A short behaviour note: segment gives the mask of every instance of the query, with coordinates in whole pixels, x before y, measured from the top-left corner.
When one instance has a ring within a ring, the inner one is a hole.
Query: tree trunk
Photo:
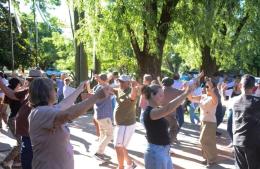
[[[87,61],[87,57],[86,52],[85,52],[83,43],[78,44],[78,41],[76,37],[75,38],[75,75],[76,85],[79,85],[79,83],[87,79],[88,79],[88,72]],[[84,18],[84,14],[82,11],[79,16],[79,13],[77,9],[74,9],[74,23],[75,31],[76,31],[81,28],[80,27],[79,24],[80,20]]]
[[[145,54],[141,53],[140,59],[137,59],[138,67],[140,72],[139,73],[139,77],[143,77],[144,74],[151,74],[153,78],[153,79],[157,79],[157,77],[161,75],[161,68],[162,60],[151,54]]]
[[[207,45],[206,45],[202,47],[201,48],[202,61],[201,70],[203,70],[206,76],[212,76],[216,71],[217,73],[217,68],[216,59],[211,56],[211,50],[209,46]]]

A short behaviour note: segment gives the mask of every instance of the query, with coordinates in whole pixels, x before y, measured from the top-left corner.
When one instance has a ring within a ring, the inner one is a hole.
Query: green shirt
[[[131,92],[131,88],[128,88],[123,91],[124,90],[119,90],[117,98],[117,104],[115,108],[115,121],[117,125],[131,125],[135,123],[136,121],[136,112],[135,108],[136,104],[136,100],[131,100],[130,96]]]

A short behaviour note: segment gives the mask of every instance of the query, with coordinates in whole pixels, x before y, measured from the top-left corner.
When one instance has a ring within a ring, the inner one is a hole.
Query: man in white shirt
[[[66,98],[76,90],[75,88],[69,86],[70,84],[70,79],[69,78],[65,78],[64,80],[63,93],[64,98]]]

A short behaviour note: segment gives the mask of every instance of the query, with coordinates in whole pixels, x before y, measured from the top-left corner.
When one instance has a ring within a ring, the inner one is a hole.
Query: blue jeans
[[[179,130],[181,128],[184,122],[184,113],[183,108],[184,107],[180,106],[176,109],[176,116],[179,126]]]
[[[144,127],[144,111],[146,110],[141,109],[140,115],[139,119],[141,124],[143,124]]]
[[[25,169],[32,169],[32,165],[33,153],[31,144],[30,137],[22,136],[21,139],[21,160],[22,168]]]
[[[233,121],[232,123],[233,117],[233,113],[232,109],[228,109],[228,114],[227,129],[228,135],[229,135],[232,141],[233,141],[233,134],[232,127]]]
[[[168,145],[165,146],[152,144],[149,143],[146,151],[144,156],[145,166],[146,169],[173,169],[173,166],[170,155],[169,156],[170,146]]]
[[[196,124],[200,122],[200,119],[196,116],[194,107],[192,105],[188,105],[187,107],[190,115],[190,119],[191,123]],[[196,123],[195,121],[196,119]]]

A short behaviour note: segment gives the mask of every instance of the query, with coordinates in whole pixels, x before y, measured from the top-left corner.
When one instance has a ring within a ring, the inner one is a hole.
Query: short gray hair
[[[52,81],[53,80],[51,80],[47,78],[36,78],[30,83],[29,90],[29,101],[31,105],[32,106],[34,107],[48,105],[49,99],[50,101],[51,93],[54,89],[54,85]]]

